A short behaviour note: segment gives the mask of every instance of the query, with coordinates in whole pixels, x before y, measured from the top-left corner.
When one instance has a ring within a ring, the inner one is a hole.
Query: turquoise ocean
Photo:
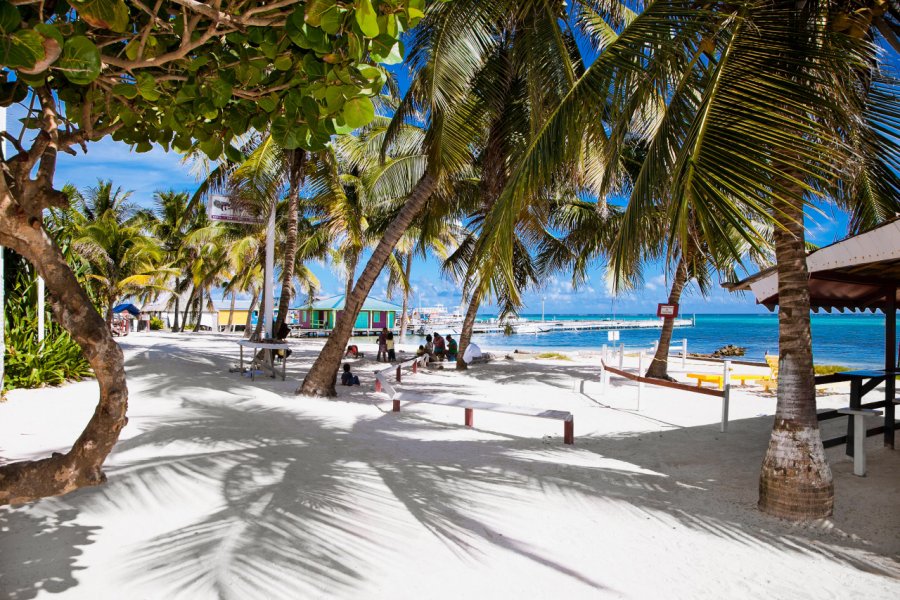
[[[884,368],[884,316],[880,313],[866,314],[812,314],[812,329],[814,360],[816,364],[834,364],[857,368]],[[778,323],[776,314],[696,314],[696,326],[676,328],[673,335],[673,346],[680,345],[683,338],[688,339],[688,352],[709,353],[727,344],[746,347],[746,359],[762,361],[765,353],[776,353],[778,348]],[[475,335],[474,340],[483,347],[496,349],[598,350],[605,344],[609,344],[607,331],[569,331],[535,334],[518,334],[507,336],[500,334]],[[622,329],[618,343],[624,343],[627,348],[650,347],[659,335],[659,329]],[[609,319],[614,316],[601,314],[548,314],[544,318],[549,321]],[[654,319],[656,315],[616,315],[616,319]],[[530,321],[541,321],[541,315],[520,315]],[[681,318],[690,318],[694,315],[683,314]]]

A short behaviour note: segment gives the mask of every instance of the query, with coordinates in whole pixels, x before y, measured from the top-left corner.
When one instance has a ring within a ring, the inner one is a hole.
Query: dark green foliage
[[[16,273],[14,286],[7,288],[6,307],[6,351],[3,390],[40,387],[46,385],[58,385],[70,380],[75,380],[90,376],[92,372],[78,344],[58,325],[48,318],[45,322],[46,327],[43,345],[37,342],[38,327],[36,285],[33,270],[13,262],[11,266]]]

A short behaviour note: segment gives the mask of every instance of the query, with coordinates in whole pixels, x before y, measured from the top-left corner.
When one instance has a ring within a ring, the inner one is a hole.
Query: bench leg
[[[570,445],[574,445],[574,420],[564,421],[564,444]]]
[[[866,475],[866,456],[864,448],[866,437],[866,432],[865,417],[862,415],[852,415],[854,432],[853,447],[854,445],[853,468],[854,475],[862,477]]]
[[[393,412],[400,412],[400,401],[396,399],[394,400],[393,401]]]
[[[465,408],[465,427],[472,427],[474,419],[473,418],[473,409],[469,408]]]

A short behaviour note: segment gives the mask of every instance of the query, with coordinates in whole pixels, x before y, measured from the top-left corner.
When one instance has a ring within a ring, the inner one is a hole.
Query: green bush
[[[164,323],[161,318],[157,317],[151,317],[149,322],[149,326],[150,330],[158,331],[164,329]]]
[[[3,390],[40,387],[47,385],[58,385],[70,380],[77,380],[93,375],[90,367],[77,343],[57,324],[46,318],[45,338],[41,345],[37,340],[36,284],[27,273],[20,273],[13,290],[7,290],[6,313],[6,351]]]

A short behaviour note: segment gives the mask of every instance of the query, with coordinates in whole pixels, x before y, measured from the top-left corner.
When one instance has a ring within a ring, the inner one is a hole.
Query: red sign
[[[678,315],[678,304],[667,304],[659,303],[657,310],[657,316],[664,318],[676,318]]]

